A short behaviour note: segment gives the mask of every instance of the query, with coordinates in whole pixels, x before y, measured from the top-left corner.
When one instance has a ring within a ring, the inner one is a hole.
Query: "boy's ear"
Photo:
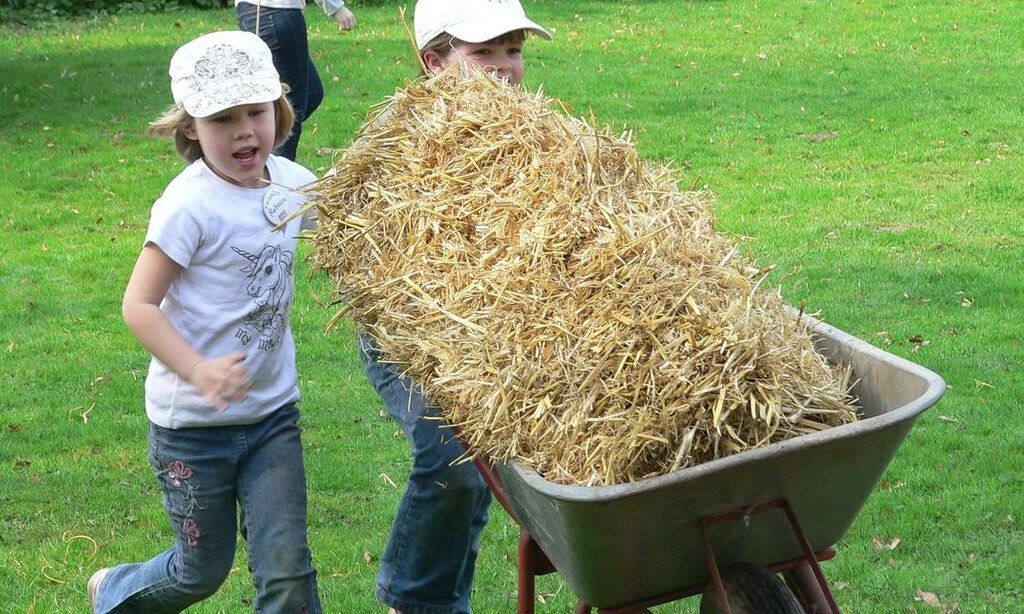
[[[423,61],[428,71],[432,74],[440,74],[445,69],[444,59],[436,49],[428,49],[423,54]]]
[[[189,122],[184,124],[181,128],[181,132],[189,139],[194,141],[198,141],[198,134],[195,128],[194,122]]]

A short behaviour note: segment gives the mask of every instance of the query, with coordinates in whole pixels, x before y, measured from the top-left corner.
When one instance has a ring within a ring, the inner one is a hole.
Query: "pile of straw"
[[[643,164],[630,140],[569,117],[549,99],[501,84],[486,75],[449,72],[398,90],[336,164],[336,173],[316,186],[320,226],[314,237],[313,265],[330,273],[345,309],[379,341],[386,359],[398,364],[425,389],[475,453],[520,460],[555,482],[591,485],[631,482],[856,419],[846,375],[815,353],[803,321],[785,311],[778,291],[762,286],[765,274],[716,231],[707,192],[680,192],[671,171]]]

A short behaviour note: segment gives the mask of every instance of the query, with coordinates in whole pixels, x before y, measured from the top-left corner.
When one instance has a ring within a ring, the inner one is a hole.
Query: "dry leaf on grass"
[[[800,135],[813,142],[821,142],[829,139],[839,137],[839,132],[831,130],[814,133],[803,133]]]
[[[919,588],[916,592],[915,600],[922,601],[931,607],[936,608],[943,607],[937,595],[931,592],[925,591]]]
[[[888,491],[894,491],[906,486],[906,483],[901,481],[891,482],[884,478],[881,483],[882,489]]]
[[[920,335],[915,334],[908,337],[908,340],[911,344],[910,353],[917,353],[921,349],[931,344],[931,342],[925,339]]]

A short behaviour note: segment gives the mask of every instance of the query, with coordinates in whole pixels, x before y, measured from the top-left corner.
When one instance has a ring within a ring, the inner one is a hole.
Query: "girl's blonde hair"
[[[188,138],[183,131],[186,126],[194,125],[195,119],[191,116],[180,106],[175,104],[168,108],[159,118],[149,123],[147,133],[153,136],[173,139],[177,153],[186,161],[190,163],[203,157],[203,152],[199,141]],[[274,102],[275,118],[275,149],[284,143],[290,134],[295,121],[295,115],[291,105],[286,96],[282,96]],[[286,94],[290,89],[286,84],[282,84],[283,90]]]

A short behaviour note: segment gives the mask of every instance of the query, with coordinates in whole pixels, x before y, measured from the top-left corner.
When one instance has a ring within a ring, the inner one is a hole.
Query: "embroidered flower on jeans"
[[[177,460],[169,463],[167,470],[168,477],[171,479],[175,487],[181,487],[182,485],[181,480],[186,480],[190,478],[194,475],[193,469],[189,467],[182,462]]]
[[[185,536],[188,546],[193,547],[197,547],[201,533],[196,522],[193,518],[190,517],[185,519],[182,526],[182,530]]]

